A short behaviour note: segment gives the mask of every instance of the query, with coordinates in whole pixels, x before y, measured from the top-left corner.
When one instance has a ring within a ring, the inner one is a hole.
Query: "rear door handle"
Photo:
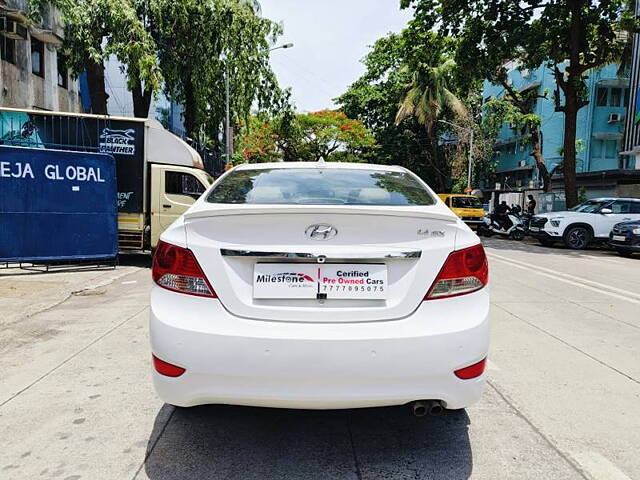
[[[168,208],[168,209],[172,207],[170,206],[172,205],[166,204],[161,205],[164,207],[162,208]]]

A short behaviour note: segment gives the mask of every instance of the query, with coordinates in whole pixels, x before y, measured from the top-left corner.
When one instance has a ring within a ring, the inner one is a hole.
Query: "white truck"
[[[552,245],[557,242],[563,242],[567,247],[580,250],[586,248],[593,242],[609,240],[609,235],[614,225],[627,221],[640,220],[640,198],[595,198],[587,201],[568,211],[553,212],[536,215],[531,220],[529,233],[544,245]]]
[[[161,233],[194,203],[197,198],[209,187],[213,179],[205,170],[200,156],[194,149],[181,139],[163,128],[157,120],[149,119],[5,108],[0,108],[0,145],[6,145],[30,148],[111,153],[116,161],[119,248],[123,250],[149,250],[155,247]]]

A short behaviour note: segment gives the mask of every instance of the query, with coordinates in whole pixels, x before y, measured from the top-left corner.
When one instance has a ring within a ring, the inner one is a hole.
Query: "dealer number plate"
[[[308,264],[290,263],[286,264],[266,263],[257,263],[254,268],[253,289],[253,297],[257,299],[314,299],[318,298],[337,299],[385,299],[387,292],[387,266],[383,264]]]

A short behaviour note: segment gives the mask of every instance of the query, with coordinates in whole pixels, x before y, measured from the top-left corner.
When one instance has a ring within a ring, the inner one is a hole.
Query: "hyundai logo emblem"
[[[305,231],[305,235],[309,238],[315,240],[328,240],[336,236],[338,232],[336,228],[330,225],[326,224],[316,224],[308,227]]]

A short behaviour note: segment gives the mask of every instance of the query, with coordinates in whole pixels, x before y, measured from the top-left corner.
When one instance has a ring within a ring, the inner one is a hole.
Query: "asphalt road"
[[[147,330],[149,271],[144,257],[131,257],[116,271],[33,274],[0,271],[0,479],[269,479],[396,479],[573,479],[618,480],[640,478],[640,299],[640,258],[625,259],[605,251],[574,252],[496,239],[486,241],[491,267],[493,336],[488,373],[489,383],[481,402],[466,411],[449,412],[439,417],[413,418],[405,407],[323,412],[212,406],[178,410],[160,403],[150,384]]]

